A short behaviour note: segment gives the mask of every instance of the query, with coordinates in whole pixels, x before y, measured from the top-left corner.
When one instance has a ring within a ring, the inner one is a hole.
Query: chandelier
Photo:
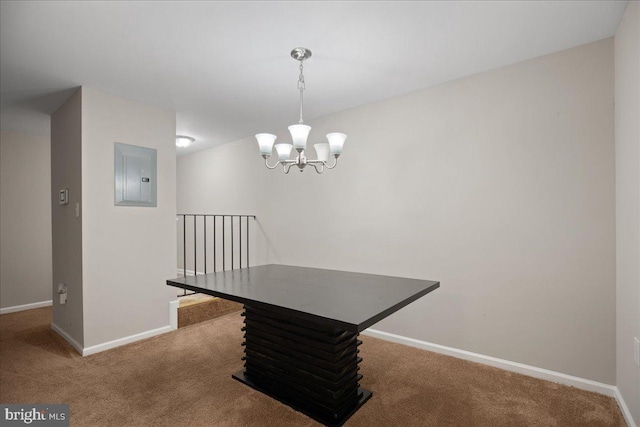
[[[255,135],[260,148],[260,152],[265,161],[266,168],[275,169],[278,165],[282,165],[284,173],[288,174],[292,166],[296,165],[301,173],[307,165],[313,166],[317,173],[321,174],[325,168],[332,169],[337,165],[337,159],[341,155],[344,143],[347,137],[344,133],[334,132],[325,135],[329,143],[320,143],[314,144],[317,159],[313,160],[306,157],[305,152],[307,140],[311,127],[305,124],[303,120],[303,92],[305,88],[305,82],[303,72],[303,62],[312,56],[311,50],[299,47],[291,50],[291,57],[299,62],[300,73],[298,81],[298,88],[300,99],[300,116],[298,124],[288,126],[293,144],[283,143],[275,144],[278,160],[273,166],[269,165],[268,160],[273,150],[276,135],[265,133],[260,133]],[[297,152],[296,159],[290,159],[293,147]],[[328,164],[330,157],[333,157],[333,165]]]

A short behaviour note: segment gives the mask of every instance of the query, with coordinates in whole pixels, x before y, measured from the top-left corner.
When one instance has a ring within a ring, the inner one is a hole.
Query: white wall
[[[75,346],[82,346],[84,341],[83,313],[82,252],[82,229],[83,225],[82,210],[82,167],[81,162],[82,140],[82,94],[79,88],[51,117],[51,186],[49,196],[52,233],[52,255],[53,281],[49,283],[49,292],[56,294],[58,283],[66,283],[68,299],[65,305],[59,304],[58,298],[53,298],[53,324],[75,342]],[[58,190],[69,188],[69,205],[58,205]],[[75,211],[76,203],[80,205],[80,216],[76,218]]]
[[[321,140],[326,132],[341,131],[349,135],[339,167],[320,176],[309,170],[302,174],[265,170],[252,137],[228,147],[224,146],[179,159],[179,208],[182,212],[255,206],[271,252],[263,256],[272,262],[440,280],[443,287],[374,326],[384,331],[608,383],[615,384],[615,264],[613,106],[613,39],[609,39],[462,79],[312,121],[311,143]],[[284,130],[278,139],[289,140]]]
[[[0,132],[0,139],[0,236],[0,308],[4,308],[52,300],[51,287],[52,278],[51,255],[51,245],[50,182],[51,176],[50,138],[11,132]]]
[[[616,176],[616,218],[617,292],[617,385],[627,404],[636,423],[640,425],[640,368],[633,362],[633,337],[640,337],[640,5],[636,2],[629,2],[615,37],[615,154]]]
[[[166,286],[166,280],[175,276],[176,235],[175,230],[176,196],[175,112],[161,109],[101,92],[90,88],[82,88],[82,123],[83,267],[85,348],[131,335],[169,326],[168,302],[175,298],[175,290]],[[130,207],[114,206],[114,142],[155,148],[157,152],[157,207]]]

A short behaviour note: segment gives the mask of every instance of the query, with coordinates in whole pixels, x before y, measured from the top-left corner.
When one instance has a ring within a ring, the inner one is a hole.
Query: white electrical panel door
[[[157,207],[157,150],[149,148],[119,143],[115,143],[115,205],[122,206],[136,206]]]

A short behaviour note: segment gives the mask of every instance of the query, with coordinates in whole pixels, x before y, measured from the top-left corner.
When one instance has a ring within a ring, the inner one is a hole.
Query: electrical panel
[[[120,206],[132,206],[157,207],[157,150],[149,148],[120,143],[115,143],[115,166],[114,170],[115,174],[115,205]]]

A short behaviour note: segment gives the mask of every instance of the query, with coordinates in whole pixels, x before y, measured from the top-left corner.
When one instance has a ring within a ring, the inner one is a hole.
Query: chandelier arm
[[[318,161],[308,161],[307,163],[314,167],[315,171],[319,174],[322,174],[324,170],[324,162]]]
[[[334,156],[334,161],[333,165],[329,166],[328,162],[321,160],[307,160],[306,162],[315,166],[315,164],[321,164],[328,169],[332,169],[336,167],[337,163],[337,157]]]
[[[296,163],[296,160],[285,160],[279,161],[271,167],[268,163],[268,157],[266,157],[265,160],[265,164],[268,169],[274,169],[279,165],[292,165]]]
[[[296,165],[295,161],[287,161],[287,163],[283,163],[283,170],[285,174],[288,174],[290,171],[291,168],[295,163]]]
[[[265,166],[269,169],[275,169],[281,162],[279,161],[271,167],[268,163],[268,157],[265,157]]]
[[[328,169],[332,169],[336,167],[337,165],[337,161],[338,157],[336,156],[334,156],[334,164],[331,166],[328,165],[327,162],[323,162],[326,168]]]

